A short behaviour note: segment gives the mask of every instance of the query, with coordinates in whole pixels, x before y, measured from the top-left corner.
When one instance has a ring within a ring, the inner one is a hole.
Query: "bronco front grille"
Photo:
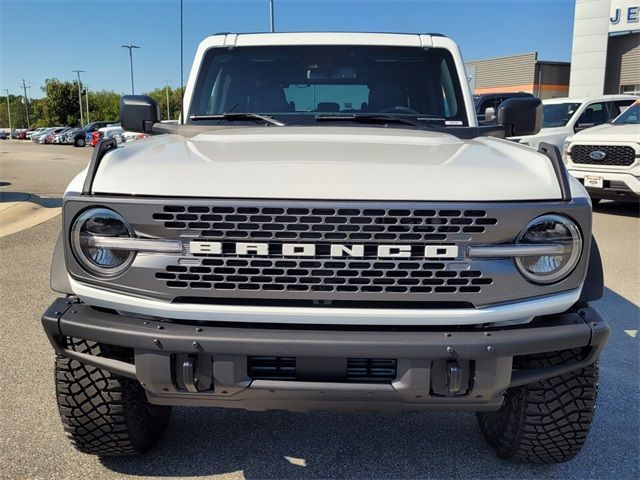
[[[257,292],[377,293],[398,294],[419,294],[440,293],[445,294],[468,293],[480,293],[483,285],[491,284],[493,279],[485,277],[479,270],[446,270],[447,262],[437,262],[414,259],[399,261],[359,259],[286,259],[225,257],[221,258],[203,258],[199,266],[168,265],[163,272],[156,272],[156,278],[165,282],[168,288],[182,289]]]
[[[390,242],[405,242],[446,241],[451,234],[483,234],[489,227],[497,225],[497,219],[487,215],[486,210],[451,209],[335,208],[314,208],[257,206],[201,206],[167,205],[153,215],[153,220],[161,222],[164,227],[171,230],[188,230],[196,232],[203,238],[211,239],[296,240],[356,241],[361,242],[379,241]]]
[[[633,148],[629,146],[611,145],[573,145],[570,152],[572,163],[609,166],[631,166],[635,161],[635,152]],[[600,159],[595,159],[591,158],[591,152],[599,151],[605,154],[604,158]]]
[[[118,277],[102,281],[90,277],[75,260],[67,245],[67,256],[71,276],[85,283],[102,285],[120,292],[174,303],[289,307],[312,306],[316,309],[365,308],[417,309],[426,308],[480,308],[563,291],[579,286],[583,269],[577,269],[569,281],[543,287],[527,282],[510,258],[469,258],[468,246],[512,244],[524,226],[542,213],[555,212],[576,218],[586,233],[591,229],[587,203],[547,201],[526,202],[396,201],[269,199],[127,197],[122,199],[83,197],[65,202],[65,229],[70,230],[74,218],[88,205],[102,205],[121,214],[140,238],[179,240],[183,250],[175,253],[139,253],[128,270]],[[429,190],[429,179],[425,179],[425,196]]]
[[[214,205],[209,206],[197,205],[164,205],[161,212],[153,212],[152,219],[170,231],[188,233],[190,237],[205,240],[267,242],[276,246],[286,242],[310,242],[320,245],[343,241],[365,244],[368,248],[383,244],[425,245],[430,243],[453,242],[479,237],[498,224],[498,220],[482,209],[374,208],[307,207],[250,205]],[[223,256],[200,256],[198,265],[167,265],[164,270],[154,274],[171,290],[181,289],[196,292],[233,292],[282,294],[307,293],[324,299],[323,294],[415,294],[476,294],[481,292],[482,286],[491,284],[492,280],[480,271],[466,267],[459,270],[448,268],[456,260],[435,261],[422,258],[383,259],[369,256],[365,258],[285,257],[276,254],[265,257],[239,256],[225,250]]]

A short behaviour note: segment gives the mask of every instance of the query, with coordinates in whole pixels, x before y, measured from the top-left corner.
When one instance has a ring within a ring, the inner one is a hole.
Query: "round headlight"
[[[527,225],[519,235],[516,243],[520,245],[552,244],[563,246],[562,253],[549,255],[516,257],[515,262],[521,274],[529,280],[536,283],[547,284],[558,282],[570,274],[578,263],[582,250],[582,239],[579,229],[576,224],[567,218],[560,215],[544,215],[535,219]]]
[[[133,230],[122,216],[111,210],[104,208],[91,208],[80,214],[74,222],[71,231],[71,242],[73,253],[83,268],[94,275],[106,277],[115,276],[127,269],[131,265],[136,253],[130,250],[117,249],[100,246],[98,241],[100,237],[111,237],[130,238],[134,237]]]

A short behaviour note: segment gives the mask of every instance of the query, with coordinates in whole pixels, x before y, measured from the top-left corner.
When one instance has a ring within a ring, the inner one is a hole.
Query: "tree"
[[[169,105],[171,117],[172,120],[177,120],[180,114],[181,98],[183,89],[179,87],[174,89],[169,87]],[[166,98],[167,98],[165,87],[160,87],[145,94],[156,100],[160,106],[161,120],[167,120],[167,108],[166,104],[167,102]]]
[[[78,126],[80,122],[80,107],[78,101],[78,90],[77,83],[71,82],[63,82],[54,78],[46,80],[42,90],[46,94],[44,114],[45,123],[52,125],[63,125]]]
[[[119,118],[119,109],[120,95],[112,91],[101,90],[103,91],[89,91],[89,101],[90,119],[93,121],[111,121],[116,122]]]
[[[13,128],[32,128],[50,126],[78,126],[80,122],[77,82],[64,82],[54,78],[49,78],[41,89],[47,95],[42,98],[29,100],[29,113],[30,125],[27,125],[25,104],[22,96],[14,95],[9,95],[12,123]],[[89,91],[89,116],[92,121],[118,122],[119,118],[119,105],[121,95],[111,90]],[[183,88],[169,88],[170,115],[173,120],[179,119]],[[165,88],[161,87],[147,93],[160,104],[162,119],[166,120],[167,113]],[[9,126],[5,97],[0,97],[2,104],[0,106],[0,126],[5,127]],[[83,115],[86,111],[86,89],[82,91]]]

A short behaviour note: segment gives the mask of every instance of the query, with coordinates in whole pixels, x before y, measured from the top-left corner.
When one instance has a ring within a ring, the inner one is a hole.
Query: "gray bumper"
[[[539,318],[525,326],[485,329],[466,327],[405,329],[401,331],[288,326],[268,327],[262,326],[240,327],[221,324],[214,326],[188,322],[174,323],[129,317],[99,310],[62,298],[55,301],[42,317],[43,326],[57,353],[141,381],[151,402],[159,404],[227,407],[254,410],[276,409],[299,410],[328,409],[420,410],[431,409],[494,410],[500,408],[503,393],[507,388],[554,376],[593,363],[606,343],[609,328],[595,310],[589,308],[548,318]],[[384,383],[326,381],[324,369],[331,370],[342,361],[353,357],[368,359],[395,359],[395,377]],[[284,357],[297,359],[302,378],[286,379],[261,379],[250,376],[247,365],[251,357]],[[513,357],[574,348],[584,348],[583,360],[538,370],[514,370]],[[91,340],[129,349],[130,359],[97,357],[66,349],[64,338],[68,336]],[[451,364],[461,366],[464,389],[451,393],[445,388],[451,380],[447,369]]]

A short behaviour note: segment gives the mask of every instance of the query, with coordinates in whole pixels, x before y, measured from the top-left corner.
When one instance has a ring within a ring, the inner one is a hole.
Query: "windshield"
[[[231,50],[213,49],[206,54],[197,82],[188,117],[237,113],[251,113],[267,115],[291,124],[314,123],[317,114],[382,114],[406,117],[425,124],[452,125],[468,125],[462,94],[453,59],[449,52],[443,49],[426,49],[407,47],[356,46],[270,46],[266,47],[242,47]],[[215,125],[221,120],[211,120]]]
[[[569,121],[580,105],[580,103],[562,103],[558,104],[547,104],[543,105],[543,117],[542,128],[561,127],[566,126]]]
[[[613,124],[640,124],[640,103],[636,102],[621,113],[613,122]]]

